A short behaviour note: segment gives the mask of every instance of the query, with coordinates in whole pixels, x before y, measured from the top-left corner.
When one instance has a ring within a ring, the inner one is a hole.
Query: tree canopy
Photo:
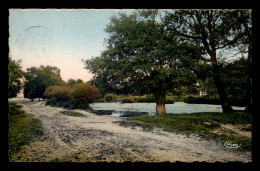
[[[58,67],[49,66],[45,66],[41,65],[39,68],[35,67],[27,68],[25,87],[24,92],[24,96],[32,99],[33,100],[35,98],[44,98],[45,100],[44,93],[45,90],[48,86],[53,85],[64,85],[65,83],[62,79],[60,75],[60,69],[56,68]]]
[[[107,50],[103,51],[100,57],[93,58],[90,60],[86,60],[86,68],[90,70],[96,77],[104,77],[109,83],[119,87],[129,88],[134,87],[135,91],[140,94],[145,93],[152,93],[155,95],[157,106],[156,108],[157,114],[166,114],[165,105],[166,91],[172,88],[175,79],[181,75],[186,77],[187,79],[194,76],[193,69],[193,64],[201,59],[201,49],[194,44],[186,42],[180,42],[173,32],[167,30],[167,26],[162,21],[158,21],[156,18],[158,11],[148,11],[144,10],[128,15],[120,13],[118,17],[111,17],[111,23],[106,27],[106,32],[109,33],[109,39],[107,39]]]
[[[16,97],[17,95],[23,87],[22,79],[24,79],[24,73],[21,68],[21,60],[16,61],[14,60],[10,57],[8,57],[9,61],[8,68],[9,77],[8,88],[8,96],[9,98]]]
[[[170,30],[174,31],[182,39],[187,41],[191,41],[202,47],[205,51],[210,57],[212,66],[213,66],[214,79],[219,95],[222,108],[224,112],[231,112],[233,111],[229,103],[227,93],[223,83],[220,77],[221,64],[219,58],[220,50],[225,50],[236,47],[239,45],[241,50],[241,41],[248,42],[250,45],[248,37],[250,37],[250,13],[247,13],[241,10],[175,10],[175,11],[166,15],[165,20],[168,24]]]
[[[68,79],[67,83],[68,85],[68,86],[72,87],[77,84],[82,83],[83,83],[83,80],[79,79],[75,80],[76,79]]]

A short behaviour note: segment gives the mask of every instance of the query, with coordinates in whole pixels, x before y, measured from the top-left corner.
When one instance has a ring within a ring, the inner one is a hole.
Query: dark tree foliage
[[[250,28],[251,24],[250,13],[246,10],[176,10],[171,13],[168,13],[165,18],[165,21],[169,23],[169,28],[181,37],[182,40],[191,41],[199,45],[205,49],[205,51],[210,57],[214,75],[214,81],[219,95],[222,108],[224,112],[231,112],[233,111],[228,101],[228,95],[220,76],[221,69],[220,62],[218,58],[218,50],[228,49],[236,47],[242,47],[240,42],[249,43],[248,48],[250,53],[251,41],[250,37],[251,35]]]
[[[44,93],[46,88],[51,85],[64,85],[65,83],[62,79],[60,75],[60,69],[56,68],[58,67],[49,66],[45,66],[41,65],[39,68],[35,67],[27,68],[27,72],[25,77],[26,79],[24,90],[24,97],[30,98],[33,101],[34,98],[41,98],[45,99]]]
[[[24,77],[24,73],[21,68],[21,60],[16,61],[11,59],[11,57],[9,57],[8,72],[9,76],[8,89],[8,96],[9,98],[16,97],[17,95],[23,87],[22,80]]]
[[[86,69],[88,69],[95,75],[94,80],[106,86],[106,84],[113,85],[113,89],[131,92],[138,94],[151,93],[155,96],[156,102],[156,114],[165,114],[165,104],[166,92],[174,87],[174,81],[178,78],[192,79],[195,75],[193,71],[194,62],[198,62],[201,57],[201,49],[194,44],[186,42],[180,42],[173,32],[167,30],[168,24],[157,20],[158,12],[157,10],[145,10],[134,13],[129,16],[121,12],[118,17],[111,17],[111,23],[107,26],[106,31],[109,35],[107,50],[102,52],[101,56],[86,61]],[[102,83],[102,78],[107,80]]]
[[[75,80],[76,79],[68,79],[67,83],[68,85],[68,86],[72,87],[77,84],[82,83],[83,83],[83,80],[79,79]]]
[[[229,102],[230,100],[231,105],[240,106],[247,106],[250,102],[250,86],[249,68],[247,59],[243,58],[234,61],[224,66],[221,74],[224,85],[226,88],[228,94]]]

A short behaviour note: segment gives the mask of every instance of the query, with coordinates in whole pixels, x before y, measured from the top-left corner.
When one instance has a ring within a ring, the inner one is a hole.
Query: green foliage
[[[56,68],[58,67],[46,66],[46,67],[42,65],[39,68],[35,67],[27,68],[26,79],[25,87],[24,92],[24,96],[32,99],[33,100],[35,98],[45,98],[44,93],[46,88],[51,85],[64,85],[65,83],[62,79],[60,75],[60,69]]]
[[[133,96],[134,100],[137,102],[153,102],[151,103],[156,102],[155,97],[153,96]]]
[[[175,97],[171,96],[166,96],[166,98],[165,103],[168,104],[174,104],[175,100]]]
[[[50,86],[48,87],[47,87],[44,93],[44,96],[48,98],[55,98],[59,101],[65,101],[71,98],[72,88],[65,86]]]
[[[189,96],[186,98],[185,98],[184,102],[188,103],[203,104],[220,104],[219,97],[217,96],[211,96],[205,95],[207,96]]]
[[[193,70],[194,63],[201,59],[201,50],[194,44],[180,41],[172,31],[166,30],[167,25],[160,20],[155,19],[159,12],[155,10],[144,10],[128,15],[120,13],[118,17],[111,17],[111,23],[107,26],[106,31],[109,35],[107,42],[108,45],[106,50],[98,57],[85,61],[86,65],[86,69],[90,70],[94,75],[94,83],[96,80],[96,85],[103,87],[109,83],[111,88],[123,94],[135,94],[142,95],[148,93],[153,93],[155,96],[156,102],[161,103],[165,97],[166,91],[172,88],[175,79],[181,77],[187,80],[195,80],[195,74],[192,72]],[[107,81],[102,81],[103,78]]]
[[[88,83],[78,83],[80,84],[76,84],[72,89],[71,96],[74,100],[75,99],[88,102],[92,102],[97,99],[100,98],[101,95],[97,87],[96,89],[96,86],[92,85],[91,85]]]
[[[123,103],[135,103],[134,99],[130,97],[125,97],[120,101]]]
[[[156,100],[154,96],[132,96],[133,100],[136,102],[147,102],[152,103],[156,102]],[[168,104],[173,104],[175,100],[175,99],[174,97],[166,96],[165,103]]]
[[[116,101],[121,101],[123,103],[133,103],[137,102],[138,103],[155,103],[156,101],[155,97],[152,95],[135,96],[129,95],[118,95],[109,93],[104,96],[104,100],[101,99],[101,101],[107,102]],[[177,98],[174,96],[166,96],[165,104],[173,104],[176,100]]]
[[[240,58],[228,64],[223,67],[223,71],[221,77],[226,88],[227,92],[229,96],[229,100],[231,105],[241,106],[245,106],[249,104],[250,104],[250,82],[248,60],[244,58]]]
[[[23,86],[22,82],[21,81],[24,77],[24,73],[21,68],[21,60],[16,61],[11,59],[11,57],[8,57],[9,62],[8,67],[9,82],[8,83],[8,96],[9,98],[16,97],[17,95],[17,93],[19,93]]]
[[[214,82],[218,91],[220,97],[223,110],[227,111],[231,110],[227,94],[229,93],[225,86],[225,83],[223,83],[220,75],[222,70],[220,64],[224,62],[224,60],[222,61],[218,58],[221,54],[221,49],[225,51],[227,50],[236,51],[245,54],[247,48],[248,52],[248,57],[251,61],[252,55],[252,31],[251,10],[176,10],[171,13],[167,13],[166,17],[164,18],[166,23],[169,25],[168,29],[174,31],[176,35],[180,36],[180,38],[186,41],[190,41],[196,43],[201,46],[204,50],[210,57],[210,61],[213,67]],[[247,43],[248,47],[244,45]]]
[[[68,85],[68,86],[72,87],[77,84],[82,83],[83,83],[83,80],[79,79],[75,80],[76,79],[68,79],[67,83]]]
[[[46,105],[56,106],[63,107],[71,109],[77,109],[75,108],[84,109],[88,109],[89,107],[89,103],[92,102],[100,97],[101,95],[99,91],[94,85],[90,85],[89,83],[81,83],[74,85],[72,88],[67,86],[50,86],[46,89],[44,94],[48,99],[46,103]]]
[[[41,134],[42,134],[41,122],[33,117],[32,115],[28,114],[21,110],[20,111],[20,106],[13,103],[8,104],[10,108],[9,110],[9,114],[8,119],[9,117],[9,124],[8,143],[9,149],[8,153],[10,157],[11,161],[12,160],[12,156],[16,154],[23,146],[29,144],[29,142],[34,140],[35,138]]]
[[[108,95],[107,93],[104,97],[104,100],[108,102],[115,101],[117,101],[117,97],[118,99],[117,95],[108,93]]]

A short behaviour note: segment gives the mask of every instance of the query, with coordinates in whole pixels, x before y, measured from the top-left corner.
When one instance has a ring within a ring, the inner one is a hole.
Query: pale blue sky
[[[92,76],[84,67],[82,59],[89,59],[93,56],[99,56],[101,52],[105,50],[106,45],[104,39],[109,37],[108,35],[104,30],[109,23],[111,16],[116,15],[120,12],[125,12],[129,14],[135,11],[134,9],[126,9],[122,10],[116,9],[9,9],[9,43],[10,55],[14,60],[22,59],[22,65],[24,70],[32,66],[38,67],[41,65],[46,65],[57,66],[61,71],[61,75],[64,81],[66,81],[70,78],[79,79],[86,81],[90,80]]]
[[[9,9],[9,41],[10,55],[14,60],[22,59],[22,65],[24,70],[32,66],[40,66],[41,64],[46,65],[56,66],[61,69],[61,75],[64,81],[70,78],[88,81],[92,76],[84,67],[84,65],[81,59],[89,59],[93,56],[99,56],[101,51],[105,50],[105,46],[104,39],[108,37],[108,35],[104,30],[110,21],[110,17],[117,14],[119,12],[125,12],[130,13],[135,10],[99,9],[30,9]]]

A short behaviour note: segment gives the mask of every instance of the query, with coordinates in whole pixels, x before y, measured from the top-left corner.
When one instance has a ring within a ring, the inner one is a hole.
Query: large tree
[[[45,99],[44,94],[45,89],[49,86],[52,85],[64,85],[66,84],[62,79],[60,75],[60,69],[56,68],[58,67],[49,66],[45,66],[41,65],[39,68],[35,67],[27,68],[26,79],[24,92],[24,96],[29,98],[33,101],[34,98],[41,98]]]
[[[128,15],[120,13],[118,17],[115,16],[111,18],[111,23],[107,26],[106,31],[109,35],[107,41],[108,45],[106,50],[102,52],[101,56],[86,61],[86,68],[90,70],[96,77],[103,76],[110,83],[118,87],[122,86],[127,87],[132,87],[141,94],[144,93],[153,93],[156,100],[156,113],[160,115],[166,113],[165,107],[166,91],[172,89],[174,80],[180,74],[188,76],[192,76],[193,74],[191,65],[200,59],[200,50],[194,44],[182,43],[178,40],[172,32],[166,30],[166,26],[158,17],[158,10],[144,10]]]
[[[218,57],[220,50],[224,50],[230,47],[236,43],[241,38],[241,34],[238,32],[234,32],[236,26],[238,26],[238,20],[234,20],[233,14],[237,12],[236,10],[175,10],[174,12],[170,13],[165,17],[165,21],[169,23],[170,29],[174,31],[174,32],[188,41],[192,41],[195,42],[206,50],[207,53],[210,57],[213,68],[215,84],[217,88],[223,112],[232,112],[233,110],[230,105],[228,101],[228,96],[220,76],[220,72],[221,68],[220,61]]]
[[[232,30],[234,37],[233,41],[227,41],[230,46],[230,48],[236,48],[239,54],[240,52],[243,56],[243,54],[247,53],[247,60],[248,70],[247,74],[248,76],[250,81],[250,85],[247,90],[247,94],[248,94],[250,99],[248,102],[246,110],[251,111],[252,109],[252,73],[253,67],[252,69],[253,53],[252,44],[253,40],[252,21],[252,10],[236,10],[229,14],[229,18],[234,22],[232,29]]]
[[[21,68],[21,60],[17,60],[17,61],[14,60],[10,57],[8,57],[9,61],[8,68],[9,79],[8,86],[8,96],[9,98],[16,97],[17,95],[23,87],[22,81],[24,78],[24,73]]]

